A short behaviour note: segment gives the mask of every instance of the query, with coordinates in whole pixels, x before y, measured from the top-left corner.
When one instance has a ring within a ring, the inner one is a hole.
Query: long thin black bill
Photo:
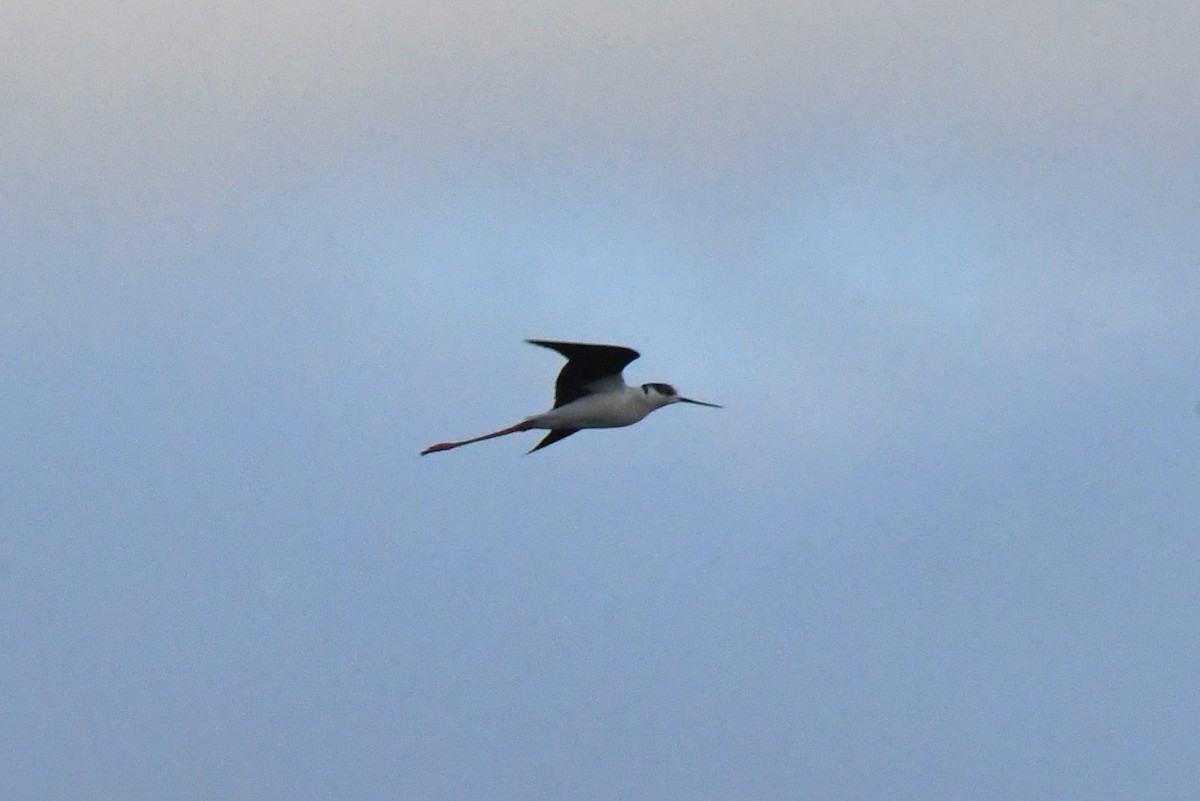
[[[678,398],[682,402],[709,407],[716,408],[723,408],[723,406],[717,404],[704,402],[682,397]]]

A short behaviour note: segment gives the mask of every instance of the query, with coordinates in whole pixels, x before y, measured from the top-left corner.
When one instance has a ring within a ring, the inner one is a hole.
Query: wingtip
[[[526,343],[556,351],[568,359],[577,357],[581,354],[572,351],[582,350],[588,352],[606,352],[619,354],[623,359],[623,366],[640,357],[640,353],[636,350],[627,346],[610,344],[525,338]]]

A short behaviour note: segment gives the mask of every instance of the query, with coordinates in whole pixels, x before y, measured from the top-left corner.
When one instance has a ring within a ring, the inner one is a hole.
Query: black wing
[[[527,455],[550,445],[575,433],[581,429],[553,429],[533,448],[527,452]]]
[[[630,348],[618,346],[538,340],[525,340],[530,343],[557,351],[569,360],[557,377],[554,409],[563,406],[588,394],[587,386],[600,379],[620,375],[624,368],[641,354]]]

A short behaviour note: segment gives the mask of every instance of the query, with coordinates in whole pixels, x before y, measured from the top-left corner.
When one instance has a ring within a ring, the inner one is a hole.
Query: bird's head
[[[642,392],[657,408],[668,405],[681,402],[716,408],[723,408],[716,404],[698,401],[680,396],[674,387],[665,383],[648,383],[641,385]]]

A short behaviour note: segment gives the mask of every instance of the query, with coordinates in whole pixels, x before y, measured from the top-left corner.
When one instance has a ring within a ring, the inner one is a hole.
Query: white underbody
[[[636,423],[664,404],[661,397],[653,394],[648,395],[639,387],[623,387],[616,391],[609,391],[585,396],[555,409],[525,418],[524,422],[531,423],[534,428],[545,429],[569,429],[623,427]]]

